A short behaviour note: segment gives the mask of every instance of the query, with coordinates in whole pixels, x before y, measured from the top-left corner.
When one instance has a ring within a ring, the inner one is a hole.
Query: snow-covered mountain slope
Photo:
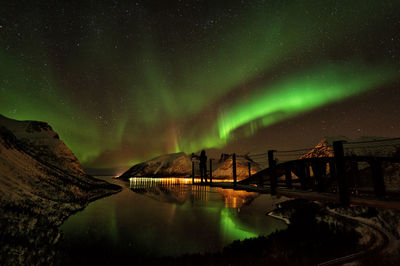
[[[47,123],[32,121],[17,121],[0,116],[0,211],[1,215],[0,224],[0,240],[2,247],[0,255],[0,261],[10,264],[37,264],[44,263],[47,257],[38,255],[51,247],[59,239],[60,235],[57,227],[72,213],[84,207],[90,200],[120,191],[119,187],[86,175],[76,158]]]
[[[381,137],[362,137],[358,139],[352,140],[345,137],[325,137],[311,150],[305,154],[299,157],[299,159],[322,157],[333,157],[334,155],[332,144],[334,140],[342,140],[347,141],[343,144],[345,156],[361,156],[384,157],[395,157],[400,158],[400,140]],[[385,186],[387,191],[400,191],[400,163],[385,161],[382,164]],[[355,175],[359,182],[365,182],[367,181],[372,184],[372,173],[371,166],[366,162],[359,162],[357,166],[360,171]],[[347,167],[350,172],[350,163],[348,162]]]
[[[249,176],[248,165],[250,162],[251,173],[252,175],[256,173],[261,170],[260,166],[256,163],[248,159],[243,156],[237,156],[236,159],[236,168],[237,178],[240,179],[246,178]],[[218,162],[217,169],[213,171],[212,175],[216,178],[233,178],[233,163],[232,156],[221,156],[222,160],[220,160],[219,164]]]
[[[46,122],[30,121],[18,121],[10,119],[0,115],[0,125],[6,128],[14,134],[18,142],[18,146],[24,150],[24,152],[41,161],[58,168],[71,174],[81,176],[86,174],[79,162],[70,149],[60,140],[58,135]]]
[[[333,157],[334,155],[333,147],[331,146],[332,144],[333,143],[326,138],[323,138],[314,148],[305,154],[299,157],[299,159],[313,158],[318,157]]]
[[[334,157],[333,142],[340,140],[344,141],[343,146],[345,155],[348,156],[356,155],[357,156],[383,156],[393,156],[399,150],[400,146],[400,140],[393,140],[388,138],[382,137],[372,137],[366,136],[355,139],[350,139],[341,135],[336,137],[324,137],[315,147],[305,154],[299,157],[299,159],[311,158],[316,157]]]
[[[136,164],[123,174],[119,178],[140,177],[187,177],[192,175],[192,158],[184,153],[179,153],[167,154],[152,159],[142,163]],[[232,156],[226,154],[222,154],[219,161],[213,160],[213,178],[232,178],[233,167],[232,166]],[[239,179],[248,177],[248,163],[251,162],[251,173],[253,174],[260,170],[259,165],[244,156],[237,156],[236,162],[237,176]],[[195,158],[195,173],[196,177],[200,176],[198,162]],[[209,166],[207,161],[207,176],[209,176]]]
[[[176,153],[163,155],[152,159],[142,163],[137,164],[130,168],[130,169],[120,176],[120,178],[127,178],[136,176],[141,177],[180,177],[187,176],[191,175],[192,168],[191,157],[182,152]]]

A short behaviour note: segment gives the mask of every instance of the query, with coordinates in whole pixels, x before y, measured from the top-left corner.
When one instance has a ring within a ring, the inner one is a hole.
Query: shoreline
[[[73,215],[79,212],[84,210],[89,204],[93,202],[101,199],[106,198],[119,193],[123,190],[123,187],[120,186],[115,184],[110,183],[108,184],[118,186],[121,188],[117,191],[111,191],[106,193],[102,195],[99,195],[89,198],[87,203],[83,206],[80,208],[73,211],[63,218],[61,223],[62,224],[58,225],[58,230],[66,220]],[[102,179],[97,179],[100,180]],[[106,180],[105,182],[107,182]]]
[[[281,221],[285,222],[286,225],[289,225],[290,223],[289,219],[278,215],[273,213],[275,212],[273,211],[271,211],[267,213],[267,215]]]
[[[111,196],[122,191],[123,187],[96,178],[96,182],[89,186],[88,194],[88,198],[76,198],[69,201],[62,201],[51,198],[52,196],[43,191],[39,195],[22,194],[23,198],[15,199],[2,197],[0,200],[0,209],[2,216],[0,223],[1,230],[0,235],[2,240],[1,244],[0,261],[6,265],[20,265],[53,264],[55,257],[55,247],[62,237],[62,232],[60,228],[65,221],[73,215],[85,209],[90,203],[102,198]]]
[[[290,230],[286,229],[275,232],[266,237],[259,236],[255,238],[234,241],[226,246],[220,251],[216,253],[189,254],[185,254],[175,257],[164,257],[151,260],[151,265],[153,262],[163,264],[167,261],[174,265],[176,261],[178,265],[186,264],[189,260],[191,263],[201,257],[200,261],[213,262],[214,258],[218,261],[228,261],[229,257],[226,252],[233,248],[245,253],[256,243],[263,243],[264,246],[277,237],[284,239],[280,242],[284,243],[285,235]],[[84,210],[90,203],[100,199],[106,198],[119,193],[125,188],[117,182],[127,182],[122,179],[113,179],[108,176],[104,178],[92,177],[98,180],[104,182],[101,189],[109,189],[114,188],[115,190],[102,193],[94,188],[92,197],[87,198],[87,202],[79,208],[71,210],[66,214],[66,210],[59,209],[62,214],[61,222],[56,225],[57,230],[53,232],[54,222],[50,222],[46,225],[42,224],[37,230],[47,229],[51,232],[59,234],[53,239],[54,243],[49,243],[52,248],[62,239],[62,233],[60,228],[65,221],[74,214]],[[289,199],[272,210],[264,214],[275,219],[282,221],[288,226],[292,226],[290,220],[293,214],[290,209],[295,210],[302,206],[301,201]],[[369,244],[361,249],[354,251],[349,255],[344,254],[340,255],[336,258],[329,257],[317,263],[335,261],[341,261],[346,262],[364,259],[364,255],[369,256]],[[343,218],[346,217],[340,214],[327,213],[323,216],[324,210],[330,209],[326,206],[320,207],[318,216],[325,218],[319,221],[324,222],[331,223],[335,226],[341,225],[345,227],[350,225],[351,230],[355,230],[357,226],[337,218],[335,219],[332,217],[338,215]],[[50,249],[49,257],[53,255],[53,259],[57,259]],[[303,201],[309,204],[313,203],[309,201]],[[15,253],[22,256],[25,254]],[[146,260],[145,256],[143,259]]]

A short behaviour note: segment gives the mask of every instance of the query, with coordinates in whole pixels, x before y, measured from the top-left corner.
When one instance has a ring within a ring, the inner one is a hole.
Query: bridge
[[[285,151],[270,150],[264,154],[244,155],[249,162],[248,178],[238,181],[236,171],[236,154],[232,154],[232,172],[233,182],[212,182],[212,163],[210,159],[209,182],[202,185],[263,193],[294,198],[301,198],[329,202],[336,202],[346,206],[351,204],[400,210],[400,138],[358,142],[334,141],[332,145],[327,145],[320,147],[297,150]],[[268,167],[251,175],[251,162],[258,163],[266,162]],[[192,177],[196,176],[193,163]]]

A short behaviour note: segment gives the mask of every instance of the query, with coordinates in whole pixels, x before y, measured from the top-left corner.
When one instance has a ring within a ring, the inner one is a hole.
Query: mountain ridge
[[[119,178],[126,179],[130,177],[190,177],[192,174],[192,157],[183,152],[178,153],[164,154],[135,165],[128,169],[126,172],[119,176]],[[219,178],[221,179],[232,178],[232,155],[222,153],[219,160],[213,161],[213,169],[212,174],[213,178]],[[248,163],[251,163],[251,173],[253,174],[260,170],[260,166],[256,163],[243,156],[237,156],[236,162],[237,174],[238,179],[248,177]],[[195,173],[196,177],[199,177],[198,161],[195,161]],[[209,165],[207,161],[207,175],[209,175]]]
[[[49,263],[50,256],[39,256],[40,253],[47,254],[52,253],[52,246],[57,243],[61,235],[58,228],[69,215],[83,208],[92,200],[120,191],[120,187],[92,177],[86,174],[79,162],[72,152],[59,138],[58,134],[46,122],[30,121],[17,121],[0,115],[0,211],[2,215],[0,222],[0,241],[2,245],[2,251],[0,255],[0,260],[8,265],[23,264],[40,264]]]

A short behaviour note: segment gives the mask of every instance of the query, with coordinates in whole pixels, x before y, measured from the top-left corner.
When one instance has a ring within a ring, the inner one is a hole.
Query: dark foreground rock
[[[304,200],[291,200],[281,204],[272,214],[289,222],[288,229],[276,232],[266,237],[261,237],[234,242],[219,252],[203,254],[194,254],[182,256],[175,258],[165,258],[147,261],[143,264],[154,265],[315,265],[343,257],[344,261],[333,263],[328,265],[339,265],[352,261],[353,265],[400,265],[399,222],[400,212],[384,209],[376,209],[358,206],[344,207],[332,205],[327,206]],[[379,240],[373,235],[380,231],[389,235],[388,243],[382,243],[382,246],[375,244]],[[373,225],[377,229],[373,233],[368,226],[358,221]],[[352,254],[359,254],[350,259],[346,257]],[[344,216],[349,216],[356,219],[349,219]],[[372,250],[371,246],[376,246]]]
[[[148,265],[316,265],[325,261],[356,252],[363,248],[359,243],[360,235],[355,229],[355,224],[345,219],[336,218],[336,222],[325,222],[320,219],[321,216],[330,215],[323,206],[310,202],[301,200],[289,201],[289,206],[282,206],[278,212],[289,219],[290,223],[287,229],[273,233],[267,237],[262,236],[257,238],[234,242],[219,252],[204,254],[195,254],[183,256],[175,258],[165,258],[149,261]]]
[[[61,238],[58,228],[67,217],[73,213],[82,209],[91,201],[121,191],[120,187],[94,178],[86,174],[74,155],[47,123],[32,121],[15,121],[0,115],[0,243],[0,265],[34,265],[51,263],[54,255],[53,246]]]

